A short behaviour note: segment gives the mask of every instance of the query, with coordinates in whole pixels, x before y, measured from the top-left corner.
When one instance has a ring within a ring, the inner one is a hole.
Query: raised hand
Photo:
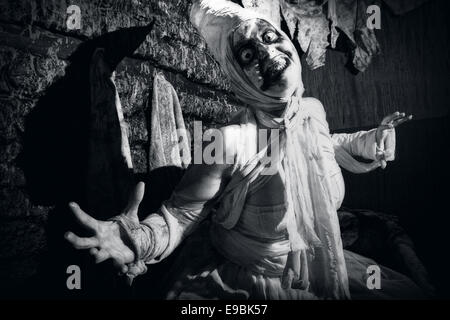
[[[388,161],[393,161],[395,158],[395,147],[396,139],[395,128],[400,125],[408,121],[412,120],[413,116],[411,115],[407,115],[404,113],[396,112],[392,114],[385,117],[380,124],[377,129],[376,136],[377,150],[376,155],[381,164],[381,168],[385,169]]]
[[[95,258],[95,262],[99,263],[108,259],[112,260],[115,267],[122,273],[127,273],[128,269],[128,264],[132,263],[135,259],[135,254],[132,249],[130,244],[124,236],[118,223],[114,221],[102,221],[95,219],[85,212],[75,203],[68,204],[74,215],[80,224],[94,233],[93,237],[80,237],[69,231],[65,234],[65,238],[77,249],[89,249],[90,254]],[[143,197],[145,189],[145,184],[141,181],[136,187],[131,197],[127,207],[122,215],[132,223],[139,224],[139,220],[137,215],[139,206]]]

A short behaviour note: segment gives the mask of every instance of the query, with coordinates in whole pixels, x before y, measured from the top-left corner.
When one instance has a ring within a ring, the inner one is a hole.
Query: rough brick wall
[[[117,68],[116,81],[126,119],[130,126],[130,141],[135,172],[143,173],[147,171],[148,136],[147,132],[148,102],[151,97],[152,77],[155,71],[162,71],[177,91],[187,124],[193,119],[203,120],[206,125],[216,125],[225,122],[229,114],[235,107],[228,91],[228,86],[221,71],[212,58],[206,53],[205,44],[187,21],[186,13],[189,1],[179,0],[147,1],[133,0],[122,1],[88,0],[67,1],[63,0],[40,0],[2,1],[0,5],[0,231],[0,283],[7,284],[19,283],[36,272],[40,257],[46,250],[45,226],[50,206],[41,206],[30,200],[23,171],[17,159],[23,148],[23,138],[26,118],[51,85],[63,77],[71,55],[85,41],[119,29],[146,25],[156,18],[156,26],[136,52],[123,60]],[[66,26],[66,8],[72,4],[78,5],[81,10],[81,30],[68,30]]]

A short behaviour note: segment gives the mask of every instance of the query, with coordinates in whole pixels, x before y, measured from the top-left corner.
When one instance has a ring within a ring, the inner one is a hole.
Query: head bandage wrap
[[[234,56],[232,49],[232,39],[234,32],[243,22],[254,19],[261,19],[267,21],[277,29],[279,33],[284,35],[284,32],[276,28],[275,24],[271,22],[269,18],[262,16],[251,10],[243,8],[236,4],[229,1],[219,0],[204,0],[202,1],[194,1],[191,10],[190,17],[193,24],[206,41],[210,52],[219,63],[225,73],[231,81],[231,89],[240,100],[251,106],[257,105],[260,108],[268,108],[273,109],[273,105],[285,106],[291,97],[277,98],[267,95],[258,88],[256,88],[244,73]],[[300,96],[303,92],[303,85],[299,82]]]

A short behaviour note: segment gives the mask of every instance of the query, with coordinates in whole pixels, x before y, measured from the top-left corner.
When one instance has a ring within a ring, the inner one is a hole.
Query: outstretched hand
[[[135,255],[133,251],[122,236],[119,224],[114,221],[103,221],[95,219],[81,209],[77,203],[70,203],[69,207],[80,224],[94,233],[93,237],[80,237],[70,231],[65,234],[65,238],[77,249],[89,249],[90,254],[95,258],[95,262],[99,263],[108,259],[112,259],[113,265],[121,272],[125,274],[128,270],[127,264],[132,263],[135,259]],[[138,224],[139,220],[137,215],[139,206],[143,198],[145,187],[144,183],[140,182],[136,187],[123,214],[129,219]]]
[[[385,169],[388,161],[393,161],[395,157],[395,145],[396,141],[395,132],[395,128],[400,125],[413,119],[413,115],[407,115],[404,113],[396,112],[392,114],[387,116],[386,116],[378,127],[376,133],[377,152],[376,153],[377,160],[380,161],[381,167],[383,169]]]

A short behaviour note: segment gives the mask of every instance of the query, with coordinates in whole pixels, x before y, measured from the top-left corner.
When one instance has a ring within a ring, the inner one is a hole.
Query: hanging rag
[[[187,168],[191,161],[191,149],[185,125],[179,100],[176,92],[171,83],[167,81],[162,73],[156,73],[154,77],[151,116],[151,135],[149,155],[149,167],[150,171],[160,167],[173,166]]]

